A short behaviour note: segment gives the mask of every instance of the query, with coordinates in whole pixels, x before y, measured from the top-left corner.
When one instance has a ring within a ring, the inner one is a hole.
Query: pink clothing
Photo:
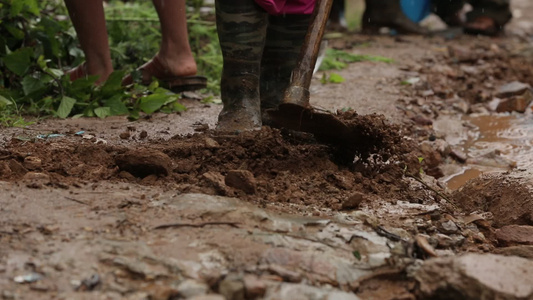
[[[312,14],[315,4],[316,0],[255,0],[256,3],[264,9],[271,15],[294,14]]]

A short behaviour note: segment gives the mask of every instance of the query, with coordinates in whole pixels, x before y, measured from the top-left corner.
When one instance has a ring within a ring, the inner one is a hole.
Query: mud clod
[[[157,175],[166,176],[170,174],[172,163],[171,159],[165,154],[157,150],[145,149],[140,149],[138,150],[132,150],[115,157],[115,162],[120,170],[128,172],[136,177],[143,178],[152,175]]]
[[[229,186],[243,191],[248,194],[254,194],[256,190],[256,182],[253,174],[246,170],[230,170],[225,177],[225,184]]]

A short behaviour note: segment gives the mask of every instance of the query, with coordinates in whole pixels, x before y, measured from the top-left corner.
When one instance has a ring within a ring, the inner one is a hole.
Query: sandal
[[[498,25],[494,19],[484,16],[482,16],[466,23],[463,28],[465,33],[473,35],[478,35],[495,36],[499,34],[502,30]]]
[[[75,81],[78,79],[87,77],[86,63],[84,62],[73,69],[72,69],[66,72],[67,75],[68,73],[71,82]]]
[[[186,91],[193,91],[205,88],[207,87],[207,77],[195,75],[189,76],[179,76],[169,75],[168,71],[157,56],[137,69],[142,72],[145,71],[150,74],[150,78],[143,77],[141,83],[144,85],[150,85],[153,76],[158,79],[162,84],[162,87],[166,88],[175,93],[178,93]],[[133,83],[133,78],[130,74],[125,77],[122,82],[122,85],[129,85]]]

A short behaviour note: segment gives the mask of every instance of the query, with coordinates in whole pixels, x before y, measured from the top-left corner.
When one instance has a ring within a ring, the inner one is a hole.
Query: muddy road
[[[514,1],[515,19],[503,37],[400,37],[351,35],[330,41],[330,46],[353,53],[378,55],[393,59],[394,63],[358,62],[336,72],[346,79],[341,84],[322,84],[323,71],[316,74],[311,88],[311,104],[337,113],[360,130],[355,153],[349,157],[341,149],[317,143],[310,135],[269,128],[237,135],[220,135],[213,131],[220,106],[183,98],[188,111],[175,115],[157,114],[132,123],[122,118],[45,120],[24,128],[3,128],[0,137],[0,299],[521,299],[533,299],[533,182],[532,178],[533,98],[533,5],[527,1]]]

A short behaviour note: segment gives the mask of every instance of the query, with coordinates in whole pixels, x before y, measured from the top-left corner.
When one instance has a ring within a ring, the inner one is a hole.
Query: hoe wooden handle
[[[297,65],[293,71],[290,85],[286,92],[283,102],[305,106],[309,106],[309,88],[319,51],[320,46],[328,19],[333,0],[317,0],[311,22],[308,29],[305,40],[300,53]]]

